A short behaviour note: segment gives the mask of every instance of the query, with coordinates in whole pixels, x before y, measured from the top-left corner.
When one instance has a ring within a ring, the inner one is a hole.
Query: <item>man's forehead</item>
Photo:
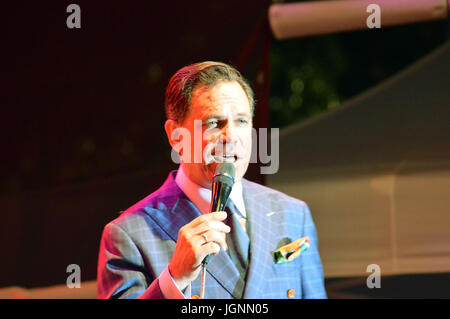
[[[250,114],[250,106],[246,94],[237,82],[223,82],[211,88],[207,87],[199,87],[194,90],[191,106],[192,107],[191,111],[199,115],[222,114],[230,112],[237,113],[246,113]]]

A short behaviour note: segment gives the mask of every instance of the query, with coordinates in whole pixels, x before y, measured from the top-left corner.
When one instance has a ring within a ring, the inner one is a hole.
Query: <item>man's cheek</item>
[[[243,158],[248,159],[250,158],[252,150],[252,137],[247,134],[243,134],[239,137],[237,146],[239,149],[239,151]]]
[[[206,130],[203,134],[202,144],[203,146],[203,150],[205,150],[205,148],[212,148],[210,147],[211,143],[214,147],[218,143],[220,135],[220,130],[216,129],[208,129],[210,130]]]
[[[217,128],[208,128],[203,131],[202,137],[204,141],[212,141],[216,140],[221,133],[221,130]]]
[[[210,143],[204,144],[203,149],[203,162],[208,165],[215,161],[212,155],[215,146],[213,142],[208,142]]]

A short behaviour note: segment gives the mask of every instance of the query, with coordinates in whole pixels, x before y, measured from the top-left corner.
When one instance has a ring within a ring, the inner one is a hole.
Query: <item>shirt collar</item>
[[[186,174],[183,169],[183,165],[180,165],[176,176],[175,181],[178,186],[200,211],[203,214],[210,213],[211,194],[211,190],[203,187],[192,181]],[[243,198],[242,182],[238,180],[233,186],[230,196],[236,206],[243,215],[246,216],[245,206]]]

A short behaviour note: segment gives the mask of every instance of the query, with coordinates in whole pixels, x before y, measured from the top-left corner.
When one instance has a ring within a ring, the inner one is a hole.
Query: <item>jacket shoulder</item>
[[[170,211],[175,204],[180,195],[181,191],[176,184],[173,178],[170,174],[169,177],[161,187],[125,210],[120,212],[118,217],[109,223],[114,224],[125,229],[129,227],[126,226],[137,220],[147,219],[149,214],[153,211],[158,211],[163,212]]]
[[[299,207],[303,208],[307,208],[307,204],[302,200],[293,197],[286,194],[282,192],[266,186],[244,179],[243,182],[244,188],[247,193],[252,196],[255,196],[258,200],[265,201],[275,202],[279,205],[281,205],[298,209]]]

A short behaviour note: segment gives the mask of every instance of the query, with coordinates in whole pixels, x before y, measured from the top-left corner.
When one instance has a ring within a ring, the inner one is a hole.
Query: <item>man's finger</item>
[[[223,211],[218,211],[220,212],[214,212],[206,214],[202,214],[204,215],[198,217],[191,222],[191,225],[194,227],[206,221],[211,220],[223,221],[224,220],[227,218],[227,213]]]
[[[228,249],[225,234],[222,232],[212,231],[210,230],[200,235],[201,239],[200,243],[203,245],[207,244],[209,242],[215,242],[225,249],[226,250]]]
[[[200,265],[206,256],[211,254],[213,255],[217,255],[220,251],[220,245],[215,242],[209,242],[199,247],[197,251],[196,258],[197,262],[194,266],[194,268]]]
[[[192,230],[193,234],[200,234],[206,232],[210,230],[226,233],[229,233],[232,229],[227,225],[220,221],[207,221],[198,225],[194,228]]]

